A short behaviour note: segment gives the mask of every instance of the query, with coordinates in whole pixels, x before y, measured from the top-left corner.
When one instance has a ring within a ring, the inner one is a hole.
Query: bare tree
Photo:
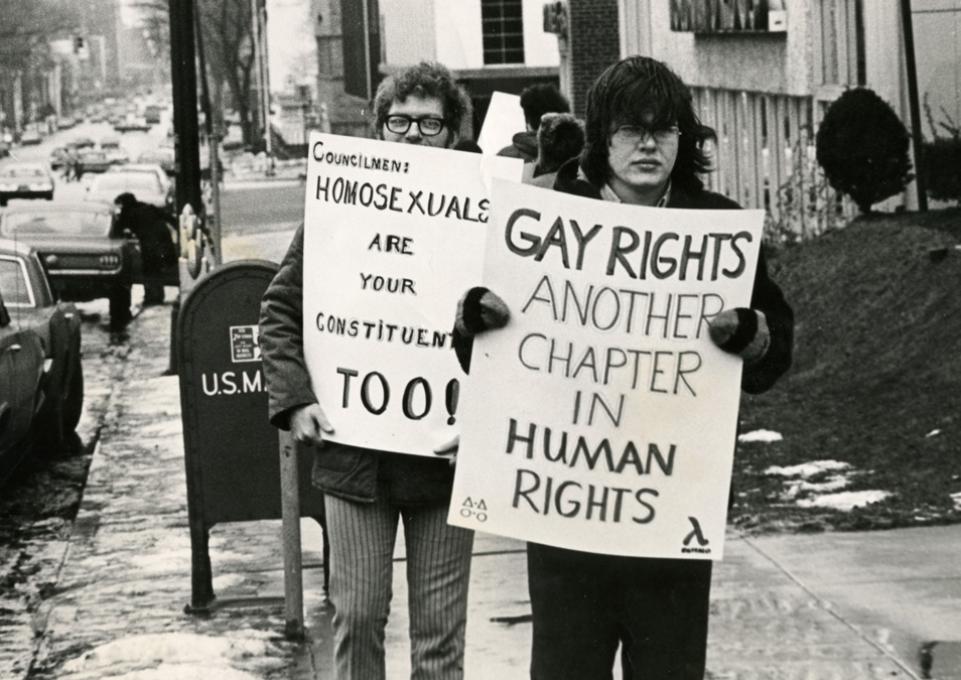
[[[239,115],[245,142],[249,144],[257,137],[256,129],[259,124],[255,119],[255,111],[252,105],[252,88],[254,73],[254,54],[251,31],[251,9],[249,0],[195,0],[207,63],[213,82],[214,99],[218,99],[222,84],[226,84],[231,96],[233,105]],[[169,0],[139,0],[134,3],[144,17],[143,25],[157,44],[164,45],[169,55]]]
[[[64,37],[79,25],[76,8],[64,0],[0,0],[0,54],[0,86],[20,76],[26,85],[24,93],[24,108],[29,110],[35,82],[42,71],[50,66],[49,40]]]

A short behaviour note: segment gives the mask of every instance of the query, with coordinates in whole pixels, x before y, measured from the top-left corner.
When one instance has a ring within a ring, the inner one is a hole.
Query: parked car
[[[35,129],[28,129],[23,132],[20,138],[20,143],[25,146],[30,145],[38,145],[42,142],[42,138],[39,132]]]
[[[6,206],[9,199],[32,199],[37,198],[52,200],[54,195],[54,180],[48,167],[40,163],[10,163],[0,167],[0,206]]]
[[[28,243],[36,249],[56,298],[67,301],[84,301],[106,297],[110,303],[111,324],[118,327],[130,319],[130,287],[142,273],[139,243],[133,235],[120,233],[113,205],[94,202],[55,204],[16,204],[0,214],[0,236]]]
[[[137,158],[137,164],[158,164],[170,178],[176,174],[175,152],[172,147],[163,146],[158,148],[143,151]]]
[[[81,358],[81,320],[74,304],[55,302],[36,252],[27,245],[0,239],[0,486],[4,483],[19,463],[38,445],[53,451],[60,451],[76,428],[82,412],[84,388]]]
[[[149,131],[151,127],[151,124],[147,122],[141,117],[134,116],[129,114],[122,120],[116,122],[113,126],[116,131],[121,133],[133,131]]]
[[[57,123],[57,128],[61,130],[73,128],[78,122],[71,116],[66,116],[59,119]]]
[[[70,142],[74,147],[78,149],[93,148],[96,146],[96,142],[92,138],[88,137],[79,137]]]
[[[85,149],[78,152],[77,169],[78,177],[90,173],[103,173],[113,164],[109,156],[103,151],[92,149]]]
[[[161,122],[161,114],[162,110],[159,105],[151,104],[145,107],[144,112],[144,119],[146,123],[157,124]]]
[[[99,146],[101,151],[105,153],[112,167],[119,165],[125,164],[129,162],[129,156],[126,151],[122,148],[119,137],[106,137],[100,140]]]
[[[134,194],[139,201],[152,204],[172,213],[174,204],[174,187],[160,166],[155,164],[129,164],[114,167],[104,174],[98,177],[88,186],[85,200],[112,203],[118,195],[128,192]]]

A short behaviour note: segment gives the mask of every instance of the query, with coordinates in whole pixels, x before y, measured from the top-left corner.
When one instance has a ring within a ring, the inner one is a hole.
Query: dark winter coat
[[[122,230],[128,230],[136,236],[140,244],[143,269],[145,274],[158,274],[176,266],[177,260],[177,251],[168,224],[174,226],[174,219],[160,208],[151,204],[136,201],[128,203],[122,207],[118,220],[118,227]]]
[[[293,408],[317,402],[307,370],[303,350],[303,249],[304,229],[302,224],[296,233],[275,277],[267,288],[261,303],[260,342],[269,401],[269,419],[272,424],[281,429],[289,429],[289,415]],[[449,502],[454,470],[445,459],[437,459],[379,451],[326,441],[322,448],[315,452],[312,474],[313,485],[331,495],[349,500],[364,502],[374,502],[378,483],[386,485],[392,502],[399,505],[425,505]]]
[[[745,364],[742,375],[742,390],[752,394],[760,393],[770,388],[790,367],[793,347],[793,311],[786,301],[780,289],[769,277],[763,247],[760,254],[752,289],[751,308],[763,312],[770,331],[771,340],[768,350],[762,359],[752,364]],[[674,186],[671,190],[667,207],[690,209],[741,209],[736,202],[721,195],[706,190],[690,191]],[[600,187],[595,186],[579,175],[578,159],[573,159],[563,165],[553,178],[553,188],[558,191],[601,200]],[[454,346],[461,364],[465,369],[469,366],[472,340],[465,341],[455,329],[454,334]],[[549,181],[553,175],[543,175],[538,178],[539,183]]]

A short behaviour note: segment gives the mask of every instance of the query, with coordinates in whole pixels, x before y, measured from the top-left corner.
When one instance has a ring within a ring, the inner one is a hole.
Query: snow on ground
[[[890,496],[890,492],[880,490],[842,491],[849,484],[850,478],[856,474],[848,463],[829,459],[808,462],[792,466],[770,466],[763,473],[767,475],[785,477],[784,490],[780,497],[783,502],[794,502],[800,508],[825,508],[846,511],[881,501]]]
[[[764,470],[764,475],[777,475],[789,478],[796,478],[809,479],[816,475],[827,472],[838,472],[850,469],[850,464],[844,462],[828,459],[826,460],[813,461],[792,466],[771,466]]]
[[[738,441],[742,443],[770,443],[782,441],[783,437],[780,433],[774,431],[763,429],[758,429],[738,436]]]
[[[961,510],[961,492],[957,492],[950,495],[952,499],[954,506],[956,510]]]
[[[95,677],[121,678],[125,680],[235,680],[255,680],[262,677],[263,665],[273,665],[268,657],[277,657],[280,653],[269,640],[270,634],[254,630],[245,630],[218,637],[186,633],[146,634],[117,639],[99,646],[64,665],[64,670],[70,673],[85,673]]]
[[[878,490],[867,490],[865,491],[843,492],[828,494],[797,500],[797,506],[804,508],[809,508],[813,507],[834,509],[844,511],[849,511],[857,507],[861,507],[882,501],[891,495],[890,492]]]

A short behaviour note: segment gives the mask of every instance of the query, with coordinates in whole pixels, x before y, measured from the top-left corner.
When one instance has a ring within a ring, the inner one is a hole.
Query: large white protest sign
[[[526,130],[526,124],[523,111],[520,105],[520,99],[518,95],[495,91],[492,95],[478,140],[478,144],[485,154],[495,154],[503,148],[510,145],[515,134]]]
[[[489,212],[489,193],[482,179],[480,154],[316,133],[311,136],[306,189],[303,281],[304,291],[304,351],[312,386],[336,432],[329,439],[357,446],[430,456],[433,448],[454,436],[460,371],[452,348],[450,336],[458,297],[479,279]],[[520,163],[514,163],[514,175],[520,174]]]
[[[708,336],[708,320],[723,309],[749,305],[763,222],[762,211],[703,211],[648,208],[598,201],[495,180],[492,195],[492,230],[487,249],[483,282],[506,301],[512,312],[507,327],[478,336],[458,418],[462,431],[449,522],[460,526],[580,551],[635,556],[721,559],[740,392],[741,360],[716,348]]]

